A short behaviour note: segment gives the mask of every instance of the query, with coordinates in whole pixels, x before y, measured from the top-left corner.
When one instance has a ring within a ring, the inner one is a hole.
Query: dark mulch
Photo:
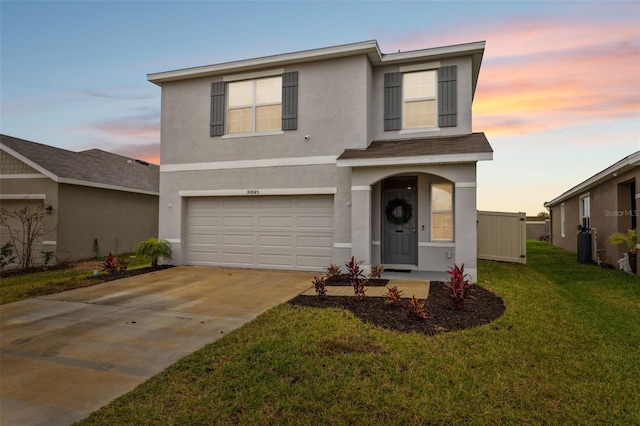
[[[159,265],[158,268],[148,267],[134,269],[130,270],[118,271],[117,273],[109,275],[105,273],[101,273],[100,275],[96,276],[90,276],[89,278],[97,283],[112,281],[117,280],[123,278],[145,274],[152,272],[170,268],[175,267],[172,265]]]
[[[325,281],[325,285],[330,286],[351,286],[348,276],[349,275],[343,274],[336,276],[328,277]],[[386,286],[389,280],[385,279],[380,279],[372,278],[367,281],[366,286],[371,287],[378,287],[378,286],[382,287]]]
[[[300,295],[289,301],[291,305],[334,309],[339,308],[351,311],[364,322],[380,327],[403,332],[414,332],[432,335],[453,331],[466,329],[491,322],[501,316],[506,308],[501,298],[488,290],[473,284],[463,310],[454,310],[444,282],[431,282],[428,298],[426,300],[425,311],[430,317],[423,321],[409,320],[402,306],[387,304],[384,297],[365,297],[362,301],[350,296],[330,296]],[[403,299],[402,304],[408,303],[408,299]]]

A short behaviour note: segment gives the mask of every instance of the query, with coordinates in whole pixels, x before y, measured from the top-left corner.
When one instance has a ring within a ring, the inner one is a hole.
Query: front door
[[[382,210],[383,238],[382,262],[388,264],[410,264],[417,265],[417,177],[399,177],[387,179],[383,184]]]

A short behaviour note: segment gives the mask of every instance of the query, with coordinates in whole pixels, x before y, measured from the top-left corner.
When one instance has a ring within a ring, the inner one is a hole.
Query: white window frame
[[[438,130],[438,73],[437,69],[427,68],[429,69],[421,69],[403,72],[402,77],[402,121],[401,132],[416,132],[428,130]],[[434,125],[406,127],[406,112],[405,107],[407,103],[418,102],[422,101],[433,101],[435,106],[433,119]],[[406,92],[406,86],[405,77],[409,74],[418,74],[421,73],[432,73],[434,77],[434,96],[415,98],[411,98],[407,99]]]
[[[565,208],[565,204],[563,201],[560,206],[560,219],[561,237],[565,238],[566,234],[565,232],[566,228],[566,224],[565,226],[566,218]]]
[[[580,225],[590,228],[590,193],[585,193],[587,194],[582,194],[579,198],[579,213]]]
[[[281,110],[282,112],[282,98],[280,98],[278,102],[257,103],[257,86],[259,81],[269,79],[280,78],[280,87],[282,87],[282,74],[279,75],[267,75],[249,80],[245,80],[235,79],[228,81],[228,90],[226,90],[225,115],[225,136],[232,137],[237,137],[259,135],[278,134],[282,134],[282,124],[280,119],[280,128],[260,131],[256,130],[256,107],[280,105]],[[229,115],[229,111],[236,109],[244,109],[247,108],[251,108],[252,121],[251,126],[251,130],[247,132],[229,132],[229,126],[230,122]],[[252,104],[230,106],[229,98],[231,95],[231,85],[240,82],[245,82],[250,80],[252,83]]]
[[[435,182],[430,185],[430,242],[455,242],[455,207],[454,203],[455,197],[455,185],[450,182]],[[433,187],[436,185],[449,185],[451,188],[451,210],[435,210],[433,207]],[[451,239],[441,238],[434,238],[434,221],[433,219],[434,213],[451,213],[451,226],[452,232]]]

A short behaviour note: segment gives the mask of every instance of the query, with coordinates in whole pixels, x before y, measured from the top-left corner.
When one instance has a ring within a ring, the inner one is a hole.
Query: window
[[[388,73],[384,74],[384,131],[405,130],[409,132],[432,130],[445,127],[457,127],[457,65],[436,68],[435,63],[431,66],[415,66],[401,67],[399,72]]]
[[[228,112],[227,133],[245,133],[281,130],[282,116],[282,77],[277,77],[228,83]]]
[[[431,241],[453,241],[453,184],[448,183],[431,184]]]
[[[584,195],[580,196],[579,200],[580,206],[580,223],[583,228],[590,228],[590,197],[588,193]]]
[[[437,87],[437,73],[433,70],[428,71],[408,73],[403,75],[403,115],[404,123],[403,127],[407,129],[435,126],[437,115],[436,99]]]

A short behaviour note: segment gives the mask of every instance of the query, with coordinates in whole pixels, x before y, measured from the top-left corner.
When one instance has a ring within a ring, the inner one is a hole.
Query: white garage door
[[[326,268],[332,260],[333,244],[333,196],[324,195],[310,196],[207,197],[188,199],[188,223],[187,230],[188,246],[187,263],[193,265],[246,267],[252,268],[307,270],[320,270]]]

